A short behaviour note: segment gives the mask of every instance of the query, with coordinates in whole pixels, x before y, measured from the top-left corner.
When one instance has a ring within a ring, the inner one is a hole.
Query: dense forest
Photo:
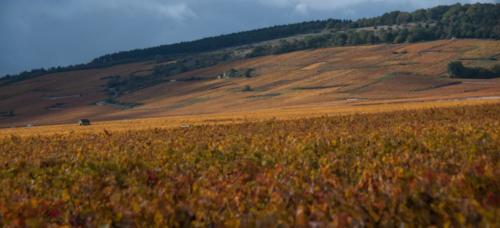
[[[139,61],[174,58],[182,55],[212,51],[237,46],[253,44],[259,42],[285,38],[301,34],[309,34],[305,39],[297,40],[280,40],[279,45],[265,45],[255,47],[247,57],[252,57],[271,54],[276,54],[299,50],[331,46],[336,46],[383,43],[394,43],[427,41],[440,39],[463,38],[500,39],[500,4],[478,4],[473,4],[441,6],[409,12],[394,11],[378,17],[360,19],[355,21],[330,19],[277,26],[213,37],[187,42],[178,43],[143,49],[139,49],[110,54],[99,57],[86,64],[46,69],[37,69],[14,76],[7,76],[1,79],[5,84],[50,73],[92,68],[106,67],[117,64]]]
[[[409,43],[423,41],[429,41],[441,39],[468,38],[491,39],[500,39],[500,4],[479,4],[469,5],[456,4],[451,6],[440,6],[424,10],[424,9],[409,13],[397,11],[385,14],[379,17],[367,19],[362,19],[350,23],[347,27],[343,25],[330,24],[324,33],[310,35],[301,40],[295,40],[289,41],[284,39],[280,41],[278,45],[267,45],[256,47],[248,57],[252,57],[273,54],[279,54],[293,51],[324,47],[369,44],[390,43]]]

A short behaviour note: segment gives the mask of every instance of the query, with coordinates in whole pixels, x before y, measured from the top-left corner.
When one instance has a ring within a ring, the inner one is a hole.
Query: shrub
[[[254,90],[250,87],[252,86],[246,85],[245,85],[242,91],[247,92],[252,91]]]

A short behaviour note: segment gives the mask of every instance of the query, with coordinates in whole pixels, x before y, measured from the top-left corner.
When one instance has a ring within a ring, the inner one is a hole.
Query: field
[[[169,63],[153,61],[117,65],[105,68],[56,73],[0,85],[0,227],[54,227],[61,226],[84,227],[282,227],[384,227],[427,226],[450,227],[498,227],[500,212],[500,79],[452,79],[447,74],[447,63],[458,59],[467,65],[488,68],[500,63],[500,40],[440,40],[409,44],[388,44],[326,48],[229,61],[206,67],[168,76],[136,90],[119,90],[115,80],[134,76],[138,81],[151,75],[156,69],[168,69]],[[75,124],[79,118],[91,118],[92,126],[79,127]],[[217,77],[227,72],[252,72],[245,76]]]
[[[128,109],[118,105],[97,105],[108,97],[106,86],[110,76],[121,76],[138,75],[142,77],[156,67],[166,63],[144,62],[119,65],[106,68],[75,71],[51,74],[0,87],[0,114],[13,110],[14,116],[0,117],[0,128],[76,123],[80,117],[97,121],[107,121],[196,115],[217,116],[238,113],[266,112],[270,110],[313,109],[320,107],[331,110],[345,110],[381,104],[395,104],[460,101],[472,99],[500,99],[500,79],[450,79],[447,74],[447,63],[454,60],[461,60],[468,66],[490,67],[500,63],[500,41],[494,40],[445,40],[408,44],[388,44],[325,48],[232,61],[171,76],[161,83],[116,97],[117,102],[139,104],[135,107]],[[238,77],[226,79],[217,79],[217,75],[232,69],[254,69],[252,77]],[[247,85],[251,89],[244,92]],[[187,80],[191,78],[200,80]]]
[[[3,129],[0,133],[0,227],[29,227],[69,225],[78,227],[113,226],[123,227],[134,226],[204,227],[208,226],[283,227],[407,226],[498,227],[500,211],[500,104],[496,102],[481,102],[473,104],[448,104],[438,108],[423,107],[397,111],[393,106],[360,114],[360,110],[349,109],[334,116],[327,116],[328,112],[317,112],[317,116],[289,118],[247,119],[242,115],[236,118],[206,116],[185,127],[179,127],[185,120],[173,119],[163,122],[159,119],[139,120],[128,122],[103,122],[89,128],[70,126],[52,126],[28,129]]]

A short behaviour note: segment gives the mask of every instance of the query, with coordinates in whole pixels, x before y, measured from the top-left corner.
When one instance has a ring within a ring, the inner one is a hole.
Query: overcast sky
[[[328,18],[345,19],[354,19],[381,15],[385,12],[396,10],[410,11],[420,8],[428,8],[436,5],[478,2],[469,0],[462,1],[440,0],[0,0],[0,75],[36,68],[83,63],[103,54],[119,51],[165,44],[280,24]],[[499,2],[499,0],[491,0],[479,2]]]

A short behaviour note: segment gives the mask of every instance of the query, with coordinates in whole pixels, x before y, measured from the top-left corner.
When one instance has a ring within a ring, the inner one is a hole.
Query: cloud
[[[172,18],[178,20],[183,20],[189,18],[194,18],[197,16],[194,12],[187,4],[183,3],[177,3],[179,4],[171,5],[157,5],[159,6],[151,9],[149,10],[156,10],[159,15],[168,18]]]
[[[119,4],[116,3],[119,0],[111,0],[111,2],[114,2],[113,6],[114,10],[121,10],[125,12],[132,13],[136,13],[138,12],[151,14],[163,19],[173,19],[179,21],[181,21],[192,18],[196,18],[196,14],[190,7],[186,2],[169,1],[149,0],[121,0]],[[100,0],[95,3],[98,4],[103,4],[100,2],[105,2],[107,1]]]
[[[307,4],[301,3],[297,4],[295,7],[295,11],[301,14],[308,14],[308,10],[309,12],[308,8],[309,8]]]

